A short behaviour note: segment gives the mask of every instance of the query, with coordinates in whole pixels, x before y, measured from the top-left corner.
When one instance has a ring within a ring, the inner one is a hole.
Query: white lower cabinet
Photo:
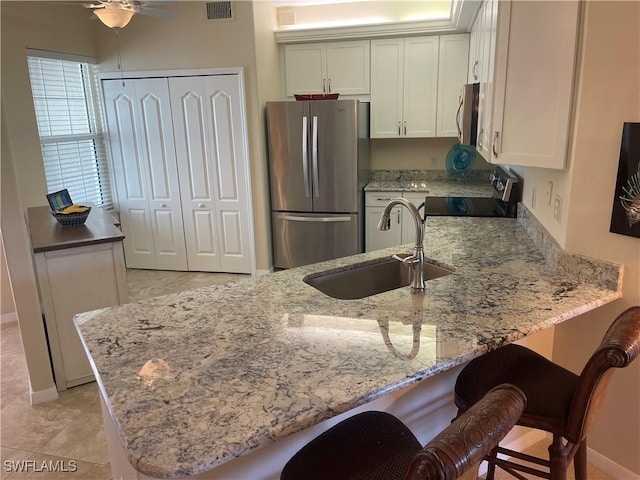
[[[37,276],[44,309],[44,316],[57,389],[60,391],[95,380],[92,369],[73,322],[74,315],[110,306],[120,305],[128,302],[128,289],[121,241],[117,241],[95,245],[82,246],[36,253],[35,258]]]
[[[102,80],[111,151],[115,175],[127,266],[131,268],[249,273],[251,269],[250,187],[248,183],[248,157],[245,146],[246,129],[239,75],[205,75],[121,80]]]
[[[414,242],[416,233],[413,217],[405,207],[397,206],[392,209],[390,217],[391,227],[388,231],[380,231],[377,226],[386,205],[392,200],[398,198],[405,198],[418,207],[425,199],[426,193],[395,191],[397,192],[366,192],[365,197],[365,251],[369,252],[386,248]]]

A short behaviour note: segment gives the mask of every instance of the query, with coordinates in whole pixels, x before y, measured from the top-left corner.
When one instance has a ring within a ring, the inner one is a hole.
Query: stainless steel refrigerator
[[[268,133],[274,266],[278,268],[289,268],[364,252],[364,187],[370,178],[369,145],[369,104],[355,100],[320,100],[322,101],[268,102],[266,106]]]

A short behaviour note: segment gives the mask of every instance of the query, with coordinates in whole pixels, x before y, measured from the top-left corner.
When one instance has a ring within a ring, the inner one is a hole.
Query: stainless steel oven
[[[517,214],[517,204],[521,199],[522,181],[516,174],[504,167],[497,166],[487,179],[490,183],[492,196],[482,197],[450,196],[437,197],[427,196],[425,202],[424,217],[435,216],[464,216],[487,217],[504,217],[515,218]]]

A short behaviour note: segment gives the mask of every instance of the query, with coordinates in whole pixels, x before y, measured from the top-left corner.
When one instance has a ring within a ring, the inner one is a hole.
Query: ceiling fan
[[[146,2],[138,0],[96,0],[83,6],[87,8],[92,9],[94,14],[108,27],[117,30],[125,27],[129,22],[134,14],[138,14],[154,16],[166,16],[165,12],[159,9],[153,8],[149,6],[152,2]]]

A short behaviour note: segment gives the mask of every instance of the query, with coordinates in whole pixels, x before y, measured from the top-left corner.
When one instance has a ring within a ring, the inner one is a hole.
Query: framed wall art
[[[619,161],[610,227],[610,232],[636,237],[640,238],[640,123],[625,122],[623,127]]]

